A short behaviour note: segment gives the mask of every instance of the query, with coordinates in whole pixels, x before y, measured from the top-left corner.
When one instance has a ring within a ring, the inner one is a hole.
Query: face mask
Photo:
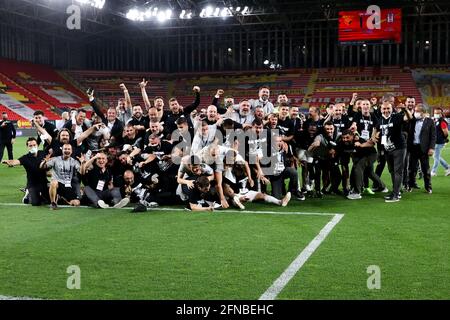
[[[416,112],[415,111],[414,116],[416,119],[421,119],[422,118],[422,114],[418,112]]]
[[[33,147],[29,149],[29,153],[34,154],[36,154],[38,151],[38,147]]]
[[[438,114],[434,114],[433,118],[434,116],[434,119],[440,119],[440,115]]]

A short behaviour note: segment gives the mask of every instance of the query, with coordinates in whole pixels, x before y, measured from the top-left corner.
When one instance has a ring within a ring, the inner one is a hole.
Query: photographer
[[[89,150],[97,150],[102,149],[109,140],[110,138],[110,129],[102,122],[101,118],[94,114],[91,119],[93,125],[97,125],[98,129],[99,130],[94,130],[94,132],[88,137],[87,141],[87,145]]]
[[[0,120],[0,161],[2,160],[5,146],[7,149],[9,161],[13,159],[13,145],[15,141],[16,135],[16,131],[12,122],[8,120],[8,116],[6,112],[2,112],[2,120]]]

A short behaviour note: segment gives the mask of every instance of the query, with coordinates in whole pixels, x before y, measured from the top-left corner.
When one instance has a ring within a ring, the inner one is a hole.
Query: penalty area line
[[[335,214],[331,221],[327,223],[323,229],[319,233],[301,252],[287,268],[273,283],[260,297],[259,300],[274,300],[307,261],[328,235],[344,216],[343,214]]]

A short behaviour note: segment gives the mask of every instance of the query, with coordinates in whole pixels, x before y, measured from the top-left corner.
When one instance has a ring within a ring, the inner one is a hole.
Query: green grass
[[[71,299],[257,299],[316,235],[332,217],[327,216],[271,215],[232,213],[195,214],[178,211],[158,211],[141,215],[133,215],[126,210],[64,209],[54,212],[46,208],[0,206],[0,295]],[[433,195],[428,195],[421,190],[405,194],[399,203],[385,204],[381,195],[367,196],[357,202],[330,195],[322,200],[308,199],[304,202],[293,201],[285,208],[259,204],[248,205],[248,209],[263,210],[345,213],[344,217],[277,298],[282,299],[450,299],[450,235],[448,197],[450,193],[450,177],[444,177],[441,168],[438,177],[433,178]],[[17,189],[25,184],[24,169],[1,166],[0,171],[0,203],[20,202],[22,194]],[[378,265],[381,270],[381,290],[368,290],[366,284],[368,276],[366,270],[369,265]],[[81,269],[81,290],[68,290],[66,268],[71,265],[78,265]],[[24,139],[20,138],[15,149],[16,158],[25,152]],[[443,153],[445,159],[450,160],[448,147]],[[390,184],[386,174],[383,179]]]

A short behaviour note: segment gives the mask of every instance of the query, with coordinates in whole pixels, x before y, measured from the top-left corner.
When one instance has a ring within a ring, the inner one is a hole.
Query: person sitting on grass
[[[248,202],[261,201],[285,207],[289,202],[291,198],[291,192],[287,192],[281,200],[262,192],[250,190],[248,190],[246,186],[248,181],[250,187],[254,186],[254,181],[252,180],[249,165],[235,150],[229,150],[224,161],[224,190],[231,195],[232,203],[244,211],[245,207],[241,202]]]
[[[58,201],[57,197],[58,195],[67,203],[72,206],[80,206],[80,201],[75,191],[72,186],[72,181],[74,178],[76,172],[79,172],[81,167],[79,162],[71,157],[72,153],[72,144],[67,143],[62,146],[62,156],[55,157],[50,159],[51,153],[46,156],[42,161],[40,165],[40,169],[52,169],[52,177],[49,190],[49,194],[51,203],[50,207],[53,211],[58,209],[57,203]]]
[[[110,207],[109,203],[115,208],[121,208],[125,206],[129,203],[130,199],[126,197],[122,198],[119,188],[114,187],[113,182],[113,177],[110,171],[106,166],[107,162],[107,157],[105,153],[102,152],[98,153],[87,161],[82,160],[81,173],[85,179],[85,183],[84,194],[87,198],[90,204],[95,205],[93,207],[105,209]]]

